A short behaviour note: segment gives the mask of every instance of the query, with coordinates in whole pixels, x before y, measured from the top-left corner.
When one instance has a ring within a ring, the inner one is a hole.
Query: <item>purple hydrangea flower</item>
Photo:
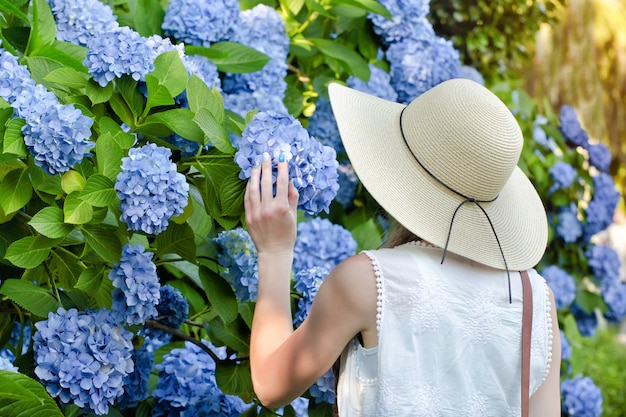
[[[564,242],[568,243],[572,243],[578,240],[583,234],[583,225],[578,216],[578,210],[575,204],[571,203],[569,207],[568,206],[562,207],[557,217],[556,234],[563,238]]]
[[[114,289],[113,295],[112,313],[117,320],[131,325],[142,324],[148,319],[155,318],[157,314],[156,304],[160,301],[160,288],[159,279],[156,272],[156,265],[152,262],[153,252],[145,252],[145,248],[141,245],[125,245],[122,249],[122,254],[119,264],[115,264],[109,273],[109,277],[113,282]]]
[[[368,18],[372,21],[374,32],[381,36],[383,43],[388,44],[401,41],[414,36],[416,30],[423,30],[424,27],[431,27],[426,18],[430,11],[430,2],[427,0],[419,0],[415,1],[405,0],[382,0],[378,2],[387,9],[393,17],[390,20],[383,16],[372,13],[368,14]]]
[[[614,182],[611,176],[605,173],[601,173],[593,178],[594,189],[592,198],[586,210],[585,238],[589,239],[597,233],[605,229],[613,223],[614,213],[620,198],[620,194],[617,190]]]
[[[442,82],[459,76],[460,62],[458,51],[454,48],[451,42],[440,37],[434,35],[423,39],[407,39],[390,45],[387,51],[387,58],[390,63],[391,84],[398,94],[398,100],[403,103],[408,103],[426,91]]]
[[[298,208],[304,210],[307,215],[315,215],[323,210],[328,212],[330,203],[334,198],[339,187],[338,180],[336,154],[335,150],[310,137],[299,121],[290,115],[271,111],[257,113],[248,124],[235,144],[238,150],[235,156],[235,161],[241,169],[240,179],[248,179],[253,165],[261,162],[263,153],[267,152],[271,155],[274,166],[274,184],[276,179],[278,156],[283,153],[289,167],[289,178],[297,178],[297,186],[299,193]]]
[[[550,174],[555,183],[550,187],[550,192],[553,192],[559,189],[565,189],[571,186],[577,176],[577,171],[568,163],[561,161],[557,162],[551,167],[549,169]]]
[[[198,416],[238,416],[243,410],[243,405],[241,399],[237,397],[223,394],[217,385],[215,378],[215,363],[209,354],[196,345],[185,341],[185,347],[174,349],[164,356],[162,362],[155,367],[160,371],[157,386],[153,393],[155,404],[152,416],[157,417],[165,416],[169,417]],[[220,359],[226,359],[226,351],[225,347],[217,348],[206,341],[202,342],[220,357]],[[196,414],[201,409],[202,413]]]
[[[214,240],[220,246],[220,252],[218,258],[219,264],[225,268],[221,274],[231,285],[235,290],[236,295],[239,300],[243,302],[256,300],[258,284],[258,269],[257,252],[253,242],[248,232],[241,228],[222,231]]]
[[[303,296],[298,301],[298,308],[294,317],[294,325],[297,327],[301,325],[308,315],[314,299],[324,279],[328,276],[329,270],[323,267],[317,266],[313,266],[313,267],[297,271],[294,275],[294,289]]]
[[[586,149],[589,145],[587,132],[581,126],[575,111],[574,108],[568,105],[565,105],[561,107],[559,114],[560,130],[567,142],[575,146],[580,146]]]
[[[165,34],[187,44],[208,47],[212,43],[225,40],[230,29],[239,26],[239,19],[240,9],[238,0],[211,0],[200,2],[192,0],[170,0],[164,16],[162,27]]]
[[[82,46],[86,46],[90,40],[105,33],[112,32],[119,28],[116,17],[110,7],[97,0],[48,0],[55,18],[57,33],[57,39],[73,43]]]
[[[571,311],[573,315],[576,320],[577,327],[581,335],[587,337],[591,337],[595,336],[597,330],[598,322],[595,312],[591,312],[589,313],[583,310],[574,302],[571,306]]]
[[[331,147],[335,149],[337,153],[345,153],[345,149],[341,140],[338,128],[329,100],[321,97],[317,99],[315,112],[310,117],[307,129],[309,133],[323,144]]]
[[[541,274],[544,278],[554,294],[555,301],[557,310],[565,308],[571,305],[575,298],[576,294],[576,282],[569,274],[557,266],[553,265],[545,267],[541,270]]]
[[[177,166],[171,160],[171,151],[167,148],[162,147],[149,143],[140,148],[134,148],[130,149],[128,156],[122,159],[122,171],[118,174],[115,184],[117,195],[121,202],[120,207],[122,213],[120,219],[126,222],[129,230],[142,231],[148,234],[159,234],[167,228],[170,218],[183,213],[188,201],[189,186],[186,181],[185,176],[177,172]]]
[[[566,416],[573,417],[600,417],[602,413],[602,403],[603,401],[601,391],[593,382],[590,378],[579,375],[571,379],[566,379],[561,383],[562,405],[562,410]]]
[[[568,360],[571,358],[572,350],[568,340],[565,334],[562,330],[559,330],[561,346],[561,359],[564,360]]]
[[[398,96],[391,84],[391,79],[388,73],[375,65],[369,64],[370,72],[370,76],[369,81],[365,82],[355,76],[351,76],[347,78],[346,82],[348,86],[355,89],[378,97],[384,99],[395,102]]]
[[[592,270],[596,279],[601,282],[618,280],[621,263],[618,255],[614,249],[607,245],[601,244],[597,245],[593,245],[586,250],[585,254],[587,257],[588,263]]]
[[[312,385],[309,389],[310,395],[314,398],[316,403],[327,402],[325,403],[334,404],[335,402],[335,379],[334,375],[330,369]]]
[[[338,173],[339,189],[335,198],[335,200],[341,204],[345,208],[350,207],[354,198],[359,181],[357,176],[351,164],[347,161],[339,164],[338,169]]]
[[[149,394],[149,381],[152,370],[155,364],[155,360],[153,354],[147,350],[145,345],[140,348],[133,350],[132,357],[134,365],[134,370],[123,378],[124,394],[117,399],[117,404],[120,409],[132,408],[137,406],[139,402],[147,398]]]
[[[625,283],[617,279],[612,280],[607,280],[602,282],[601,288],[601,292],[603,299],[608,307],[608,311],[604,313],[604,316],[609,322],[617,324],[622,322],[626,317],[626,283]]]
[[[74,403],[79,407],[99,415],[107,414],[110,406],[124,391],[123,379],[134,370],[132,358],[132,333],[126,330],[116,321],[108,310],[89,311],[81,312],[75,309],[65,310],[60,308],[56,313],[49,313],[48,319],[34,323],[37,330],[34,336],[35,374],[53,397],[58,397],[62,404]]]
[[[595,144],[593,145],[589,145],[588,149],[589,157],[589,163],[601,171],[608,172],[612,159],[611,152],[607,146],[603,144]]]
[[[322,267],[330,271],[342,261],[356,253],[357,244],[350,231],[339,225],[334,224],[327,219],[319,218],[314,218],[309,221],[300,223],[297,228],[298,232],[296,242],[294,248],[294,255],[293,270],[296,272],[314,267]]]

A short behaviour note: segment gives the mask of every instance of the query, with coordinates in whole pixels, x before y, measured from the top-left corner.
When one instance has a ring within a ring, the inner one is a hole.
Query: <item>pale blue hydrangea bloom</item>
[[[600,417],[602,413],[602,406],[603,398],[600,390],[589,377],[585,377],[579,375],[573,378],[567,378],[561,383],[562,405],[562,410],[566,416],[573,417]]]
[[[32,80],[26,67],[19,65],[16,57],[0,48],[0,96],[6,100],[14,110],[17,117],[24,118],[26,123],[22,128],[25,143],[29,151],[33,155],[35,163],[51,175],[66,172],[84,159],[95,145],[90,139],[93,121],[90,117],[84,116],[81,111],[75,108],[73,104],[65,105],[60,103],[54,94],[46,90],[44,86],[37,84]]]
[[[588,240],[597,233],[607,228],[613,221],[614,213],[620,198],[620,194],[616,189],[615,184],[611,176],[605,173],[601,173],[593,178],[593,196],[586,209],[586,221],[584,235]]]
[[[53,397],[58,397],[62,404],[74,403],[79,407],[99,415],[107,414],[110,406],[124,391],[123,378],[133,371],[134,365],[131,356],[133,348],[132,341],[133,334],[126,330],[116,321],[107,309],[80,312],[73,308],[66,311],[60,307],[56,313],[49,313],[48,319],[34,323],[37,330],[34,336],[35,374]]]
[[[549,168],[549,172],[554,182],[550,189],[550,193],[560,189],[565,189],[571,186],[578,175],[576,169],[572,167],[569,163],[561,161],[557,161],[553,166]]]
[[[626,283],[623,282],[617,279],[607,280],[602,282],[601,289],[601,294],[608,308],[608,311],[604,313],[604,317],[611,323],[618,324],[622,322],[626,317]]]
[[[219,91],[221,91],[221,82],[219,72],[215,63],[204,56],[191,54],[189,55],[185,55],[187,69],[206,83],[209,88],[215,87]]]
[[[48,0],[56,21],[57,39],[73,43],[82,46],[86,46],[90,40],[105,33],[111,32],[119,28],[116,16],[110,7],[97,0]]]
[[[130,148],[128,156],[122,159],[122,171],[118,174],[115,184],[117,195],[120,200],[121,220],[126,222],[129,230],[137,231],[157,235],[166,229],[171,217],[182,214],[188,202],[188,196],[189,186],[183,174],[177,172],[177,165],[171,161],[171,150],[150,143],[138,148]]]
[[[255,163],[260,163],[264,152],[269,153],[272,159],[273,167],[273,184],[276,180],[278,157],[282,153],[288,163],[290,179],[296,178],[299,195],[298,208],[305,211],[307,215],[313,216],[322,211],[328,212],[330,203],[334,198],[339,187],[338,180],[336,153],[334,149],[323,145],[308,134],[299,121],[289,114],[268,111],[257,113],[247,125],[241,137],[234,143],[238,150],[235,155],[235,161],[241,169],[239,177],[245,179],[249,178],[251,170]]]
[[[408,38],[400,42],[394,43],[389,46],[386,55],[390,65],[391,83],[398,94],[398,101],[407,104],[428,90],[446,80],[458,77],[461,64],[458,51],[453,46],[451,42],[440,37],[434,36],[422,39]]]
[[[561,345],[561,359],[564,360],[568,360],[571,358],[572,350],[568,340],[565,334],[562,330],[559,330]]]
[[[223,96],[224,107],[228,110],[244,118],[245,118],[247,113],[255,109],[260,112],[273,111],[280,113],[288,113],[282,97],[262,91],[256,91],[252,92],[246,91],[238,91],[234,93],[224,93]]]
[[[223,394],[217,385],[215,378],[215,363],[209,354],[194,344],[186,341],[184,348],[178,348],[174,349],[164,356],[162,362],[155,367],[160,371],[157,386],[153,393],[155,404],[152,415],[154,417],[190,417],[198,415],[205,416],[225,416],[230,417],[238,416],[244,410],[242,400],[238,397]],[[208,342],[202,342],[222,359],[226,359],[226,351],[224,347],[217,348]],[[196,414],[201,410],[204,414]]]
[[[294,253],[293,270],[296,272],[314,267],[321,267],[330,271],[342,261],[356,253],[357,244],[350,231],[340,225],[334,224],[329,219],[319,218],[314,218],[309,221],[299,223],[297,227],[297,237],[294,248]]]
[[[574,278],[565,271],[559,267],[554,265],[543,268],[540,272],[553,292],[557,311],[560,310],[571,305],[575,298],[576,294],[576,284]]]
[[[312,385],[309,389],[309,393],[314,399],[316,403],[327,402],[325,403],[334,404],[336,396],[335,391],[335,379],[334,375],[330,369]]]
[[[156,265],[152,262],[153,252],[145,252],[145,248],[141,245],[123,245],[120,262],[114,265],[108,274],[115,288],[112,294],[113,299],[112,308],[112,313],[119,322],[126,323],[131,325],[142,324],[147,320],[157,317],[157,311],[156,307],[160,299],[160,285],[156,270]]]
[[[557,223],[555,228],[557,235],[561,237],[567,243],[572,243],[578,240],[583,234],[583,224],[578,217],[578,210],[575,204],[573,202],[568,206],[562,207],[557,216]]]
[[[369,64],[370,74],[369,81],[365,82],[354,76],[349,76],[346,81],[346,84],[350,87],[380,98],[395,102],[399,96],[391,85],[391,77],[386,71],[372,64]]]
[[[594,144],[588,146],[589,160],[590,165],[604,172],[608,172],[611,163],[612,157],[611,152],[607,146],[603,144]]]
[[[167,284],[160,287],[160,300],[157,306],[156,305],[158,321],[162,324],[173,329],[178,329],[188,317],[189,311],[189,305],[188,301],[180,291],[170,285]]]
[[[12,363],[16,358],[16,353],[23,355],[27,353],[31,336],[31,327],[27,324],[22,330],[22,326],[20,322],[15,322],[12,329],[8,344],[0,350],[0,358],[6,359]],[[20,338],[22,339],[22,343],[21,348],[19,348]]]
[[[299,397],[295,399],[295,400],[291,402],[291,406],[293,407],[296,414],[296,417],[308,417],[309,415],[308,413],[309,399],[301,397]]]
[[[587,148],[589,145],[587,132],[581,126],[574,108],[568,105],[563,105],[560,110],[559,115],[559,120],[560,124],[559,128],[565,139],[572,145]]]
[[[459,72],[459,77],[471,80],[484,86],[485,81],[483,76],[478,70],[471,66],[467,65],[461,65]]]
[[[219,264],[225,268],[220,275],[227,280],[234,289],[238,299],[243,302],[256,300],[258,284],[258,271],[257,252],[249,233],[242,228],[236,228],[220,232],[214,240],[219,246],[219,251],[218,260]]]
[[[11,359],[1,356],[0,357],[0,370],[4,370],[14,372],[19,372],[19,369],[13,365],[13,361]]]
[[[345,208],[351,207],[359,181],[357,176],[351,164],[347,161],[344,162],[339,164],[338,169],[338,173],[339,189],[335,198],[335,200],[341,204]]]
[[[570,310],[576,320],[577,327],[581,335],[587,337],[591,337],[595,336],[597,330],[598,324],[598,320],[594,311],[589,313],[583,310],[575,302],[571,306]]]
[[[165,34],[174,38],[179,41],[192,45],[209,47],[211,43],[227,40],[229,29],[240,26],[239,19],[240,9],[238,0],[208,0],[200,2],[193,0],[170,0],[164,16],[162,27]]]
[[[137,406],[139,402],[147,398],[149,394],[149,381],[152,370],[155,364],[155,360],[153,355],[144,344],[141,348],[133,350],[132,357],[134,365],[134,370],[123,378],[124,394],[115,402],[120,409],[132,408]]]
[[[599,282],[610,281],[618,279],[621,265],[621,262],[618,255],[614,249],[607,245],[601,244],[591,245],[585,252],[588,262],[589,267],[593,270],[594,276]]]
[[[307,129],[309,133],[323,144],[334,148],[338,154],[345,153],[345,150],[341,139],[336,121],[329,100],[321,97],[317,99],[315,111],[309,118],[309,123]]]
[[[329,270],[320,266],[315,266],[305,269],[301,269],[294,273],[294,289],[303,296],[298,301],[297,310],[294,316],[294,325],[297,327],[301,325],[308,315],[314,299],[322,283],[329,273]]]
[[[426,17],[430,11],[430,0],[381,0],[378,2],[390,12],[392,19],[390,20],[378,14],[369,13],[368,16],[372,23],[374,32],[381,36],[383,43],[388,44],[401,41],[407,38],[414,36],[415,31],[423,28],[427,22]],[[429,23],[426,27],[430,27]]]

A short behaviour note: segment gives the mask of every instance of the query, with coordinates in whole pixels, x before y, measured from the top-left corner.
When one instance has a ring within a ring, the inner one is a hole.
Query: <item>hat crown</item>
[[[437,85],[414,100],[404,109],[400,122],[406,142],[417,161],[438,180],[454,191],[468,198],[485,201],[489,201],[496,198],[508,180],[516,166],[523,146],[523,136],[519,125],[510,111],[502,101],[490,91],[481,85],[465,79],[452,79]]]

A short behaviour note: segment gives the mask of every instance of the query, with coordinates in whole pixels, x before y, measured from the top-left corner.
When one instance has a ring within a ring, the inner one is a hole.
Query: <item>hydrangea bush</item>
[[[314,2],[280,1],[275,8],[256,0],[169,1],[145,0],[16,0],[0,3],[0,358],[0,399],[16,381],[38,395],[3,406],[9,417],[19,416],[20,406],[41,415],[244,416],[268,415],[331,416],[336,382],[330,370],[294,403],[275,411],[261,407],[252,390],[249,367],[249,335],[258,283],[256,250],[246,230],[242,199],[251,167],[268,151],[275,161],[282,152],[299,189],[299,223],[291,294],[295,326],[305,320],[319,287],[332,268],[351,255],[379,245],[389,221],[360,184],[344,153],[328,100],[326,85],[334,80],[389,100],[408,102],[441,81],[461,75],[482,81],[482,75],[461,65],[458,52],[429,23],[429,1]],[[607,171],[611,153],[586,136],[572,108],[564,107],[559,114],[541,114],[527,96],[494,86],[520,119],[528,141],[521,164],[538,188],[550,214],[551,244],[539,267],[556,294],[563,340],[572,340],[563,373],[564,414],[593,416],[598,404],[596,392],[576,361],[577,337],[592,335],[600,319],[616,324],[626,316],[624,285],[617,280],[619,262],[611,249],[596,238],[608,226],[619,195]],[[576,402],[580,392],[591,393],[589,401]]]

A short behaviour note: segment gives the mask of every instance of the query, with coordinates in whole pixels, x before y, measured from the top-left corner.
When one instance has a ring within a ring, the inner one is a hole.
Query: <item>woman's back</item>
[[[441,264],[442,249],[410,243],[398,247],[365,252],[371,260],[378,287],[377,314],[378,348],[365,349],[356,341],[348,346],[341,359],[342,366],[338,389],[338,404],[341,416],[519,416],[521,385],[521,350],[522,292],[519,272],[511,272],[511,304],[506,272],[488,267],[452,254]],[[530,394],[534,393],[549,373],[551,357],[552,328],[548,290],[542,278],[531,269],[530,274],[534,303],[530,382]]]

